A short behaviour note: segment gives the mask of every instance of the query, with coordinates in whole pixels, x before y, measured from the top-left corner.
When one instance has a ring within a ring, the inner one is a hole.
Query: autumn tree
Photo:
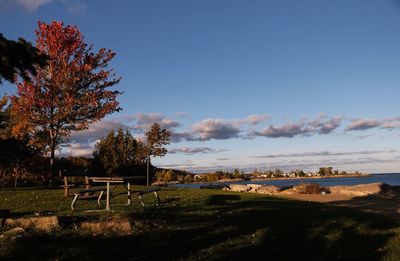
[[[14,187],[17,187],[18,180],[24,170],[30,167],[33,158],[39,155],[40,150],[34,147],[30,142],[29,136],[26,135],[22,137],[14,137],[11,130],[14,123],[14,115],[8,97],[6,95],[0,99],[0,168],[3,176],[14,176]],[[0,184],[1,186],[6,184]]]
[[[48,55],[48,65],[44,68],[37,68],[36,75],[29,74],[28,79],[17,83],[17,94],[12,97],[13,108],[23,117],[20,122],[29,123],[34,129],[35,134],[44,141],[50,154],[50,164],[53,175],[55,151],[62,139],[69,136],[71,132],[87,129],[88,125],[101,119],[113,112],[121,110],[116,99],[120,92],[108,89],[117,84],[120,80],[108,65],[115,55],[113,51],[102,48],[97,53],[93,52],[93,46],[86,44],[82,34],[76,26],[66,26],[61,22],[54,21],[50,23],[39,22],[36,31],[36,47],[44,54]]]
[[[162,129],[158,123],[156,123],[151,126],[150,130],[145,133],[146,138],[146,142],[143,148],[143,152],[146,156],[147,170],[147,187],[150,182],[150,173],[151,157],[161,157],[165,155],[168,151],[164,146],[170,144],[170,138],[171,134],[167,129]]]
[[[41,52],[29,42],[21,38],[16,41],[6,39],[1,33],[0,35],[0,85],[2,82],[2,78],[12,83],[15,83],[16,76],[20,76],[26,80],[29,80],[29,75],[36,73],[36,66],[45,66],[46,64],[47,56]]]

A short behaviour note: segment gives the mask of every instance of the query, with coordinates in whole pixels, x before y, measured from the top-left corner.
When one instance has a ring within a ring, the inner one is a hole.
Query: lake
[[[382,182],[391,185],[400,185],[400,173],[386,173],[384,174],[371,174],[367,176],[351,177],[325,178],[312,178],[292,179],[270,180],[246,181],[232,182],[204,183],[186,184],[182,184],[170,185],[170,187],[189,188],[199,188],[200,186],[212,184],[254,184],[273,185],[282,187],[283,186],[292,186],[297,185],[301,183],[317,183],[323,186],[344,186],[362,184],[378,182]]]

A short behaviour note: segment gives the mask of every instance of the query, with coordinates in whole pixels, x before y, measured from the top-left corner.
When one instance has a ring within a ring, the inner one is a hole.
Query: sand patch
[[[362,211],[380,214],[396,219],[400,217],[400,186],[391,186],[387,184],[378,182],[379,183],[373,183],[350,186],[340,186],[324,187],[312,185],[311,187],[304,184],[288,188],[281,188],[274,186],[265,186],[257,187],[253,190],[250,183],[248,186],[231,184],[230,187],[230,191],[247,192],[255,192],[270,195],[275,195],[290,199],[291,199],[324,203],[328,203],[337,206],[342,206],[356,208]]]
[[[291,199],[316,202],[324,203],[328,203],[332,205],[355,208],[362,211],[372,213],[384,215],[391,218],[398,219],[400,216],[400,187],[392,186],[382,183],[372,183],[368,184],[364,184],[352,186],[338,186],[330,187],[331,194],[304,194],[294,193],[292,190],[280,192],[278,195]]]

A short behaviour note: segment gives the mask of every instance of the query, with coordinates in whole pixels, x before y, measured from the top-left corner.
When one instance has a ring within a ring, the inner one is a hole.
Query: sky
[[[90,155],[96,141],[112,129],[125,128],[140,139],[152,123],[157,122],[172,132],[172,142],[168,146],[169,152],[164,158],[155,158],[152,163],[159,167],[184,169],[198,172],[212,170],[294,169],[315,170],[325,165],[344,170],[376,173],[400,171],[400,0],[301,0],[255,0],[251,1],[239,0],[102,1],[98,0],[0,0],[0,31],[6,38],[15,40],[22,37],[34,43],[37,21],[62,21],[66,25],[77,25],[83,34],[87,43],[94,45],[94,51],[105,47],[117,53],[110,65],[123,80],[114,88],[124,92],[118,99],[123,110],[94,124],[86,131],[71,134],[65,155]],[[14,94],[16,88],[7,82],[0,86],[0,93]]]

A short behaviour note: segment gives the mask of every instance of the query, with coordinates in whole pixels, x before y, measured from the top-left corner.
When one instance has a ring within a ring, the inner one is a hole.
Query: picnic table
[[[110,199],[111,193],[114,188],[119,185],[122,185],[127,191],[128,200],[126,205],[130,205],[131,203],[131,183],[136,180],[143,178],[141,177],[137,177],[131,176],[129,177],[89,177],[90,181],[91,179],[93,183],[106,183],[106,208],[104,208],[108,211],[111,210],[110,207]],[[111,188],[111,185],[113,185],[113,188]]]
[[[89,179],[93,185],[93,183],[105,183],[107,188],[102,188],[97,186],[93,188],[90,188],[90,183],[88,188],[80,190],[74,192],[74,198],[71,204],[71,210],[74,211],[75,209],[75,204],[77,200],[86,199],[90,199],[97,198],[97,203],[99,207],[101,204],[100,202],[104,194],[106,195],[106,205],[105,210],[110,212],[111,208],[111,204],[110,202],[112,195],[117,195],[113,191],[117,186],[121,186],[125,188],[127,197],[127,203],[122,205],[128,206],[132,204],[131,196],[132,194],[137,195],[144,210],[146,208],[145,203],[143,199],[143,195],[153,192],[156,200],[155,205],[156,207],[160,206],[160,200],[157,192],[161,189],[157,187],[152,187],[140,190],[132,190],[131,185],[137,180],[141,179],[145,179],[145,176],[136,176],[114,177],[87,177],[86,175],[85,179],[89,184]],[[125,192],[121,193],[125,195]]]
[[[111,210],[110,205],[111,207],[110,200],[112,191],[119,185],[122,185],[126,189],[127,193],[127,201],[126,205],[131,205],[132,201],[131,200],[131,194],[134,193],[138,195],[141,203],[143,207],[145,207],[144,202],[142,198],[143,194],[153,192],[155,195],[157,201],[156,206],[159,206],[160,202],[157,192],[160,188],[151,188],[143,190],[137,191],[131,191],[131,185],[134,181],[145,178],[141,176],[129,176],[125,177],[88,177],[94,183],[106,183],[106,206],[105,210],[109,211]]]

